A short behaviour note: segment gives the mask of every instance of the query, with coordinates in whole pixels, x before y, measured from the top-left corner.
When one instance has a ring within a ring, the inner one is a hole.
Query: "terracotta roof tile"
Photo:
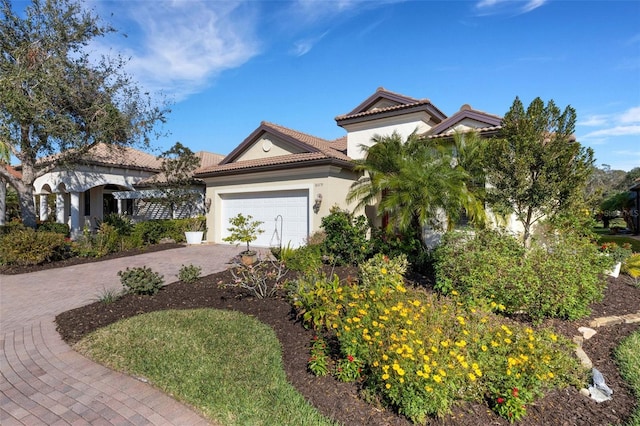
[[[237,171],[249,169],[256,169],[267,167],[291,165],[295,163],[304,163],[325,160],[341,160],[343,158],[329,157],[321,152],[313,152],[309,153],[298,153],[279,156],[256,159],[239,162],[235,162],[212,166],[198,170],[196,175],[201,176],[226,172],[233,171]],[[350,162],[346,156],[342,156],[347,158],[346,162]]]

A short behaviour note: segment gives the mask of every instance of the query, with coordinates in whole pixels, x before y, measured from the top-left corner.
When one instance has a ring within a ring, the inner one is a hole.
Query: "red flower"
[[[517,398],[518,396],[518,388],[513,388],[512,393],[513,396]]]
[[[497,399],[497,403],[500,404],[504,403],[505,402],[504,398],[500,397]]]
[[[353,362],[354,361],[354,357],[352,355],[348,355],[347,358],[349,362]]]

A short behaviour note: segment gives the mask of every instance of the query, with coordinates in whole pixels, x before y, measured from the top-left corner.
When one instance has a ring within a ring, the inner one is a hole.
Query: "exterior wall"
[[[272,135],[266,134],[256,141],[241,154],[236,160],[236,162],[280,156],[295,153],[305,152],[299,148]]]
[[[359,145],[372,146],[372,139],[375,135],[386,136],[390,136],[395,130],[405,138],[413,132],[424,133],[432,127],[428,122],[429,118],[424,112],[419,112],[390,118],[375,120],[369,122],[357,123],[343,126],[347,131],[347,155],[353,159],[361,159],[365,157]]]
[[[309,234],[319,231],[322,218],[328,214],[333,205],[337,205],[343,208],[349,208],[345,200],[349,187],[356,177],[354,173],[330,166],[316,166],[303,169],[285,170],[273,172],[252,173],[247,175],[225,176],[214,178],[206,178],[206,198],[213,200],[210,209],[206,215],[207,221],[207,241],[215,243],[226,243],[221,241],[221,227],[229,225],[221,223],[222,194],[279,191],[286,190],[305,189],[309,191]],[[318,212],[314,212],[313,205],[320,194],[322,198]]]

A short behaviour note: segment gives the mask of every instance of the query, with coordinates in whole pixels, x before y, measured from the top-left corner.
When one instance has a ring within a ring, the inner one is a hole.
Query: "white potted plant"
[[[241,213],[229,220],[232,226],[227,229],[231,234],[222,240],[237,245],[241,243],[246,243],[246,250],[240,253],[242,259],[242,263],[246,265],[250,265],[256,262],[257,258],[257,253],[250,249],[250,242],[255,241],[259,235],[265,231],[259,227],[264,222],[253,220],[253,216],[249,215],[245,216]]]
[[[189,218],[187,222],[187,226],[185,232],[185,236],[187,244],[201,244],[203,240],[204,233],[205,227],[205,217],[201,215],[195,217]]]

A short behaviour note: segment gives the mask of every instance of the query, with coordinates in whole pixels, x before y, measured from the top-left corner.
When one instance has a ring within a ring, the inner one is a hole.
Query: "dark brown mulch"
[[[218,282],[230,282],[230,275],[227,271],[205,277],[193,284],[176,283],[166,286],[154,297],[128,295],[111,304],[95,303],[56,316],[57,327],[64,340],[72,345],[89,332],[123,318],[160,309],[216,308],[237,310],[253,316],[274,328],[282,346],[284,366],[290,382],[321,412],[345,425],[410,425],[407,420],[390,410],[368,404],[361,398],[358,384],[339,382],[330,377],[315,377],[307,371],[310,341],[315,333],[306,329],[297,321],[289,303],[282,297],[264,300],[259,300],[239,290],[219,287]],[[597,334],[585,343],[584,348],[615,393],[613,400],[599,404],[580,395],[577,389],[570,388],[550,393],[528,410],[528,415],[521,423],[528,425],[592,425],[621,424],[630,416],[636,401],[618,372],[611,353],[621,340],[640,326],[636,324],[599,328]],[[610,279],[603,302],[594,304],[592,318],[615,314],[635,313],[640,309],[640,288],[634,287],[629,278],[621,277],[616,280]],[[491,412],[486,405],[465,403],[453,408],[453,412],[442,419],[430,419],[429,425],[473,426],[480,425],[507,425],[508,423]],[[578,321],[550,321],[548,325],[556,326],[560,333],[570,338],[578,334],[577,327],[588,324],[588,319]],[[344,277],[355,272],[351,269],[341,269],[334,271]]]
[[[142,248],[127,250],[109,254],[99,258],[87,257],[79,257],[77,256],[54,262],[49,262],[37,265],[21,266],[8,266],[0,265],[0,274],[9,275],[14,275],[45,270],[69,266],[73,266],[83,264],[131,256],[146,253],[177,248],[186,246],[184,244],[174,243],[165,243],[152,245]]]

